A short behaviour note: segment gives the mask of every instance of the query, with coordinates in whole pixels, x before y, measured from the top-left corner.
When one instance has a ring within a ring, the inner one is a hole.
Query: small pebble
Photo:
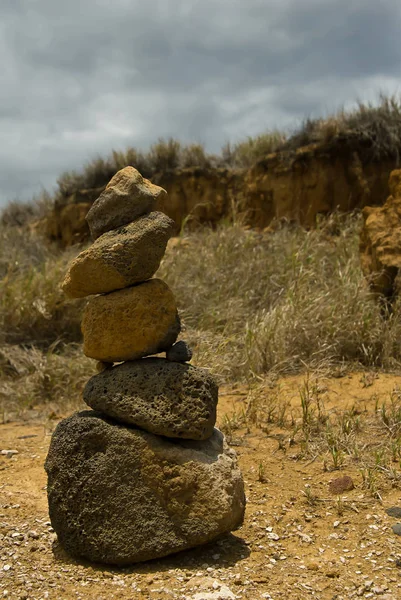
[[[187,362],[191,360],[193,354],[191,349],[188,344],[184,341],[179,341],[166,351],[166,356],[167,360],[175,362]]]
[[[385,512],[390,516],[396,518],[401,518],[401,508],[396,506],[392,506],[392,507],[387,508]]]
[[[36,531],[32,530],[28,532],[28,537],[32,539],[39,539],[39,535]]]

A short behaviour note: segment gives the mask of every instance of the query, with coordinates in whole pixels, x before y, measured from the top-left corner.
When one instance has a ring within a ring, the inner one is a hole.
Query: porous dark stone
[[[175,362],[187,362],[191,360],[193,355],[192,351],[187,342],[181,340],[181,341],[177,342],[167,350],[166,355],[167,360]]]
[[[84,389],[83,398],[87,405],[125,424],[133,424],[149,432],[167,437],[200,440],[206,439],[212,435],[216,419],[216,408],[218,400],[218,387],[216,381],[208,371],[191,365],[169,361],[162,358],[145,358],[137,361],[126,362],[105,370],[91,378]]]
[[[59,423],[53,435],[45,465],[48,477],[48,495],[50,519],[62,547],[72,556],[106,564],[125,565],[160,557],[209,542],[224,533],[236,529],[243,521],[245,506],[244,486],[234,451],[228,447],[221,432],[216,430],[207,441],[200,442],[189,440],[172,441],[137,429],[119,425],[94,411],[85,411],[71,416]]]

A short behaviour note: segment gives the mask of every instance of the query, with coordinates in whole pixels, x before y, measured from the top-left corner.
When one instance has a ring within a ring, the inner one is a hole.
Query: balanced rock
[[[103,362],[117,362],[137,359],[149,355],[165,351],[175,342],[180,331],[180,323],[174,296],[168,285],[158,279],[151,279],[143,283],[107,294],[93,297],[88,302],[85,309],[82,324],[85,355]]]
[[[91,378],[84,389],[83,397],[86,404],[110,417],[127,424],[133,424],[149,432],[167,437],[200,440],[206,439],[212,435],[216,419],[216,409],[218,398],[218,387],[214,379],[207,370],[176,362],[170,362],[162,358],[146,358],[133,362],[127,362],[105,370]]]
[[[99,197],[93,204],[86,217],[93,240],[97,238],[104,233],[133,221],[140,216],[151,212],[154,208],[159,197],[168,193],[164,189],[143,178],[141,174],[132,166],[128,166],[116,173]]]
[[[71,297],[78,298],[94,294],[105,293],[130,286],[135,283],[143,282],[152,277],[158,268],[165,252],[167,243],[174,229],[174,222],[162,212],[153,212],[148,215],[141,217],[129,224],[103,234],[87,249],[80,253],[70,265],[62,287],[66,294]]]
[[[216,429],[207,441],[178,440],[172,441],[135,428],[117,425],[96,412],[86,411],[74,415],[60,422],[53,435],[45,465],[48,476],[48,498],[51,523],[63,548],[74,557],[88,559],[95,562],[123,565],[156,558],[206,543],[225,533],[236,529],[243,521],[245,502],[243,482],[234,451],[228,447],[221,432]]]
[[[191,349],[185,341],[181,340],[175,343],[172,347],[167,350],[166,355],[167,360],[171,361],[180,362],[187,362],[191,360],[193,354]]]

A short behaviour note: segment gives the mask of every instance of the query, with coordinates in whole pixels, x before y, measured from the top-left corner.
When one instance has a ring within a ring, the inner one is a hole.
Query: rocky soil
[[[382,481],[376,497],[364,485],[358,462],[347,461],[340,471],[325,467],[320,455],[303,455],[299,443],[292,441],[290,430],[273,425],[267,429],[248,424],[244,427],[239,417],[246,409],[247,389],[240,387],[221,389],[218,422],[226,430],[237,453],[246,484],[247,506],[245,522],[239,530],[209,545],[152,562],[122,569],[79,563],[67,557],[58,545],[47,514],[46,478],[43,466],[51,435],[59,419],[71,412],[65,408],[52,420],[44,420],[40,415],[0,425],[0,597],[23,600],[56,599],[142,599],[167,600],[292,599],[347,600],[351,598],[377,598],[383,600],[396,600],[401,597],[401,539],[391,529],[398,519],[387,515],[386,508],[401,505],[401,487],[397,477]],[[345,412],[351,405],[366,413],[377,410],[378,403],[387,398],[395,385],[401,386],[401,377],[383,374],[371,377],[359,373],[323,380],[325,409]],[[291,377],[279,382],[280,396],[294,407],[298,404],[303,377]],[[343,474],[351,477],[356,487],[339,496],[332,493],[329,483]]]

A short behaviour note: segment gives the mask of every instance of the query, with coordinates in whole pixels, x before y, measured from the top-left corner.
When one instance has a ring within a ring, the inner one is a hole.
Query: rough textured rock
[[[141,357],[165,351],[175,342],[180,331],[180,326],[175,299],[171,290],[164,282],[158,279],[152,279],[143,283],[104,295],[96,296],[90,299],[85,308],[82,323],[82,330],[84,341],[84,354],[101,362],[117,362],[129,360],[135,360]]]
[[[166,355],[167,360],[171,361],[180,362],[187,362],[191,360],[193,354],[191,349],[186,342],[181,340],[181,341],[175,343],[172,347],[167,350]]]
[[[391,298],[396,291],[396,280],[401,264],[401,169],[391,172],[389,183],[390,195],[382,207],[365,207],[363,211],[364,223],[360,236],[361,267],[364,273],[368,278],[373,291],[387,298]]]
[[[216,419],[216,409],[218,398],[218,387],[214,379],[207,370],[184,364],[168,361],[162,358],[146,358],[132,362],[127,362],[105,370],[89,380],[83,392],[84,401],[91,407],[123,423],[132,424],[152,433],[168,437],[200,440],[204,440],[212,435]]]
[[[329,489],[332,494],[338,494],[336,495],[342,494],[345,492],[353,490],[355,486],[353,481],[350,476],[345,475],[335,479],[331,481],[329,485]]]
[[[152,277],[158,268],[165,252],[167,243],[174,230],[174,222],[161,212],[152,212],[123,227],[107,232],[101,236],[87,249],[80,253],[70,265],[62,286],[67,295],[74,298],[79,298],[94,294],[105,293],[126,287],[139,282],[143,282]]]
[[[123,565],[160,557],[205,543],[236,528],[242,523],[245,506],[243,482],[234,451],[228,448],[220,431],[215,430],[211,438],[202,442],[187,440],[172,441],[137,429],[116,425],[98,413],[88,411],[76,414],[60,422],[53,435],[45,465],[48,476],[48,491],[50,519],[63,548],[73,556],[88,559],[95,562]]]
[[[117,172],[88,212],[86,217],[93,240],[97,238],[105,232],[120,227],[133,221],[140,216],[152,211],[159,197],[166,194],[165,190],[146,179],[133,167],[128,166]]]

